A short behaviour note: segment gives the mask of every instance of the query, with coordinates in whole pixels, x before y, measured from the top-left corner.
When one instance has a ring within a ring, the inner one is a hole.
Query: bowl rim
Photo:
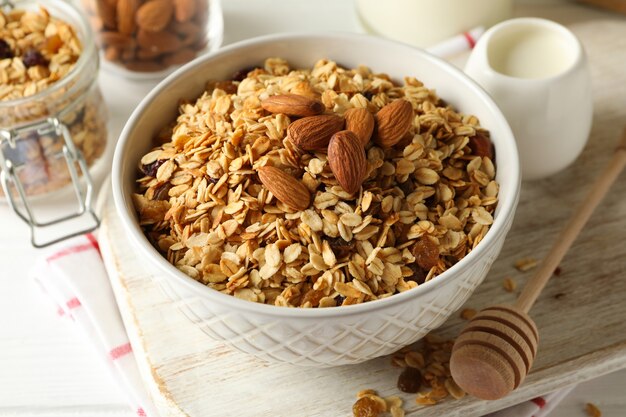
[[[458,272],[475,264],[486,250],[497,243],[498,237],[507,231],[507,219],[514,214],[520,191],[521,177],[518,153],[513,134],[507,121],[491,97],[474,81],[458,68],[440,58],[436,57],[421,49],[407,44],[373,36],[352,33],[328,31],[330,32],[288,32],[261,36],[237,42],[222,48],[215,52],[199,57],[175,71],[157,85],[140,103],[135,109],[124,126],[116,146],[112,169],[112,182],[113,194],[116,211],[129,235],[132,242],[151,263],[157,266],[167,279],[171,279],[199,297],[203,298],[239,313],[252,313],[257,315],[293,319],[323,319],[356,315],[388,308],[407,301],[448,284],[458,276]],[[141,116],[151,105],[154,99],[179,78],[207,63],[237,50],[280,41],[302,41],[310,39],[336,42],[341,41],[373,43],[405,49],[407,54],[417,54],[426,62],[450,73],[468,86],[470,90],[484,102],[489,110],[503,127],[502,135],[508,143],[507,152],[511,154],[512,160],[507,169],[511,171],[511,176],[506,184],[512,191],[508,199],[499,201],[499,213],[485,237],[473,250],[457,263],[437,277],[410,290],[381,299],[353,305],[330,308],[290,308],[252,302],[240,299],[212,289],[188,276],[167,261],[150,243],[143,233],[134,217],[129,215],[133,206],[130,197],[122,192],[125,179],[121,177],[122,168],[125,164],[125,149],[130,142],[130,135]]]

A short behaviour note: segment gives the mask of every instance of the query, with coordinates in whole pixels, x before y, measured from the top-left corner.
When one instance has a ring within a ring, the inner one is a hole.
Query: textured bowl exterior
[[[418,340],[444,323],[448,317],[460,308],[484,279],[501,248],[504,238],[504,234],[498,245],[493,245],[480,261],[459,273],[449,284],[407,302],[397,304],[373,314],[365,315],[354,315],[327,320],[290,318],[247,314],[197,297],[194,293],[178,286],[173,286],[167,278],[158,281],[171,299],[177,302],[184,314],[213,339],[223,341],[232,347],[270,362],[285,362],[304,366],[325,367],[358,363],[394,352]]]
[[[500,251],[512,222],[519,195],[520,181],[518,158],[514,139],[506,121],[491,99],[474,83],[453,67],[417,49],[389,41],[365,36],[335,33],[276,35],[245,41],[194,61],[170,76],[151,92],[132,115],[122,134],[116,150],[112,179],[114,197],[118,214],[128,230],[131,241],[146,261],[159,267],[161,273],[154,279],[189,319],[212,339],[224,342],[239,350],[271,362],[283,362],[305,366],[325,367],[357,363],[388,354],[416,341],[440,325],[454,312],[459,309],[483,280]],[[231,297],[210,289],[188,277],[168,263],[150,244],[138,226],[130,197],[133,190],[137,160],[149,149],[153,135],[176,114],[176,103],[182,97],[198,97],[208,79],[224,79],[238,69],[260,62],[268,56],[284,56],[294,67],[311,65],[322,56],[334,59],[349,67],[367,63],[376,71],[386,72],[397,79],[412,74],[436,89],[447,101],[460,109],[476,114],[491,132],[496,150],[497,178],[500,185],[500,200],[492,227],[483,240],[468,256],[438,277],[412,290],[385,299],[353,306],[323,309],[294,309],[256,304]]]

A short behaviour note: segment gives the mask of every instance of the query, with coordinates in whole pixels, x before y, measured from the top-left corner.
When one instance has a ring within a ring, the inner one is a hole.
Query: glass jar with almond
[[[223,32],[223,20],[219,0],[82,0],[83,6],[87,12],[102,52],[104,68],[131,78],[160,78],[176,67],[190,61],[200,54],[217,49],[221,45]]]
[[[21,218],[34,226],[46,224],[34,220],[28,199],[59,190],[73,183],[80,202],[79,206],[82,213],[88,212],[91,189],[89,170],[103,154],[107,143],[107,112],[97,81],[99,61],[92,33],[84,15],[66,1],[34,1],[26,0],[6,5],[0,12],[0,179],[2,185],[0,196],[8,201]]]

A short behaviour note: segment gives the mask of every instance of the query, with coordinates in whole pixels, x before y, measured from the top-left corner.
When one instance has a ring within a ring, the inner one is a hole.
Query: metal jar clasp
[[[31,232],[31,244],[37,248],[42,248],[79,235],[95,230],[99,225],[99,220],[92,205],[94,186],[85,160],[81,152],[75,146],[68,127],[56,117],[52,117],[36,126],[26,126],[20,129],[7,130],[0,128],[0,182],[9,206],[23,221],[29,225]],[[32,207],[28,200],[24,186],[18,176],[14,162],[4,154],[4,146],[5,142],[12,149],[16,149],[16,141],[21,130],[31,130],[36,128],[40,131],[51,128],[58,136],[63,137],[62,153],[67,165],[71,179],[72,186],[78,201],[78,209],[74,212],[48,221],[42,222],[37,220]],[[86,216],[94,223],[88,227],[69,234],[63,235],[41,243],[36,239],[37,231],[85,216]],[[81,187],[79,173],[77,169],[77,164],[86,184],[85,190]],[[17,196],[13,195],[16,190]]]

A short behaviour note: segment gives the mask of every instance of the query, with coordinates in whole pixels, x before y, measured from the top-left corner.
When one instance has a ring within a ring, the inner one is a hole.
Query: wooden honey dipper
[[[481,399],[492,400],[502,398],[520,385],[528,373],[536,355],[538,343],[538,330],[528,312],[595,209],[601,201],[626,164],[626,129],[610,163],[596,182],[588,196],[572,216],[549,253],[544,259],[536,272],[524,287],[520,296],[514,305],[499,305],[487,308],[478,313],[463,330],[454,345],[450,362],[450,368],[453,379],[466,392]]]

